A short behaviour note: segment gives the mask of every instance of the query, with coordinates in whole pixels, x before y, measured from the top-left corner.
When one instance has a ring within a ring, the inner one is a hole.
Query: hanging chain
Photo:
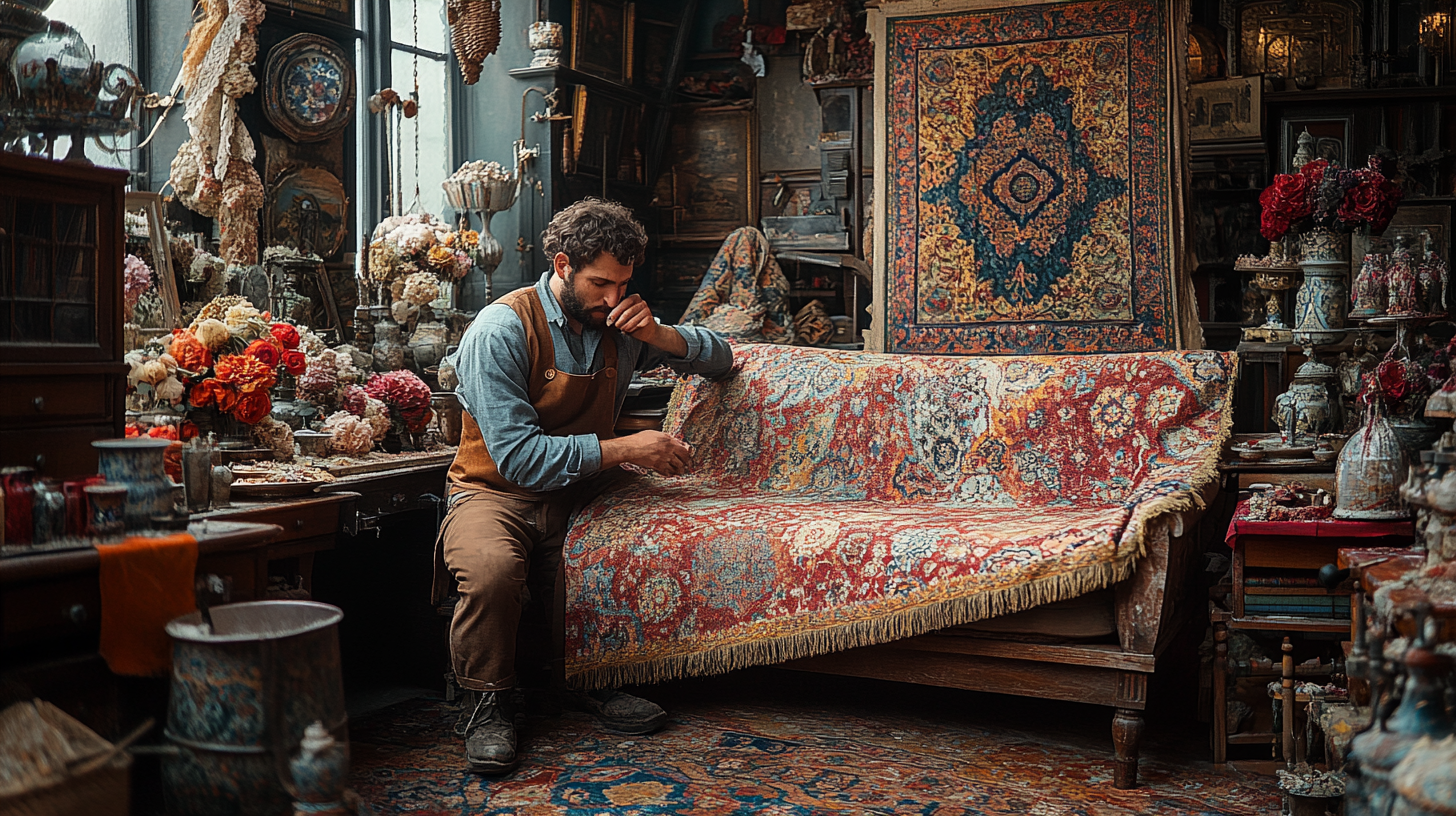
[[[416,204],[420,201],[419,170],[419,132],[421,119],[418,106],[420,100],[419,85],[419,57],[418,10],[419,0],[415,0],[412,4],[412,31],[414,51],[412,55],[413,83],[413,97],[417,104],[414,126],[414,196]]]

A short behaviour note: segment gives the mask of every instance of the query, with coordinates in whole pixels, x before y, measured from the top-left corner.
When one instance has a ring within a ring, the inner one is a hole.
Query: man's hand
[[[622,300],[607,316],[607,325],[615,328],[639,341],[661,349],[676,357],[680,357],[687,353],[687,343],[676,330],[663,326],[656,322],[649,306],[639,295],[633,294]]]
[[[659,431],[645,430],[628,436],[601,441],[603,470],[627,463],[650,469],[666,476],[677,476],[687,471],[691,465],[691,448],[680,440]]]

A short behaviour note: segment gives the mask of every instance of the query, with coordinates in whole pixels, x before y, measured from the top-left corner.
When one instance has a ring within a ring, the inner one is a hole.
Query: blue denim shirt
[[[543,491],[560,488],[597,473],[601,468],[601,446],[595,435],[552,436],[541,429],[537,412],[530,402],[527,388],[531,362],[527,354],[525,329],[518,315],[508,305],[497,303],[483,309],[464,333],[459,350],[450,359],[458,374],[457,396],[479,426],[488,452],[503,477],[528,490]],[[732,367],[732,351],[727,342],[712,331],[697,327],[675,326],[688,345],[685,357],[677,358],[620,332],[616,335],[619,363],[614,415],[619,414],[634,373],[665,364],[680,373],[717,377],[725,375]],[[579,335],[571,329],[549,285],[552,273],[546,272],[535,285],[550,327],[557,369],[575,375],[588,375],[604,368],[600,345],[604,331],[585,326]]]

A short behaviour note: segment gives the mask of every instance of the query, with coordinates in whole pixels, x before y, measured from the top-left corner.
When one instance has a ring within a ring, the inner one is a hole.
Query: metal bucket
[[[292,800],[281,781],[289,778],[288,763],[308,725],[318,719],[340,743],[347,745],[347,724],[337,634],[343,610],[327,604],[298,601],[262,601],[212,607],[213,631],[203,628],[199,612],[175,619],[165,627],[174,642],[171,690],[166,736],[180,750],[163,761],[164,796],[169,813],[193,816],[284,816],[292,812]]]

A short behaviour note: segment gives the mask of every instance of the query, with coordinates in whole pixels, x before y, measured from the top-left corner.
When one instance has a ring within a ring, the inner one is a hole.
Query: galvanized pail
[[[290,797],[281,781],[288,778],[288,762],[309,724],[319,719],[338,741],[347,746],[347,724],[337,634],[343,610],[327,604],[299,601],[259,601],[212,607],[213,630],[203,627],[199,612],[175,619],[165,627],[174,642],[172,678],[166,736],[180,751],[163,762],[164,793],[169,813],[195,816],[282,816],[292,812]]]

